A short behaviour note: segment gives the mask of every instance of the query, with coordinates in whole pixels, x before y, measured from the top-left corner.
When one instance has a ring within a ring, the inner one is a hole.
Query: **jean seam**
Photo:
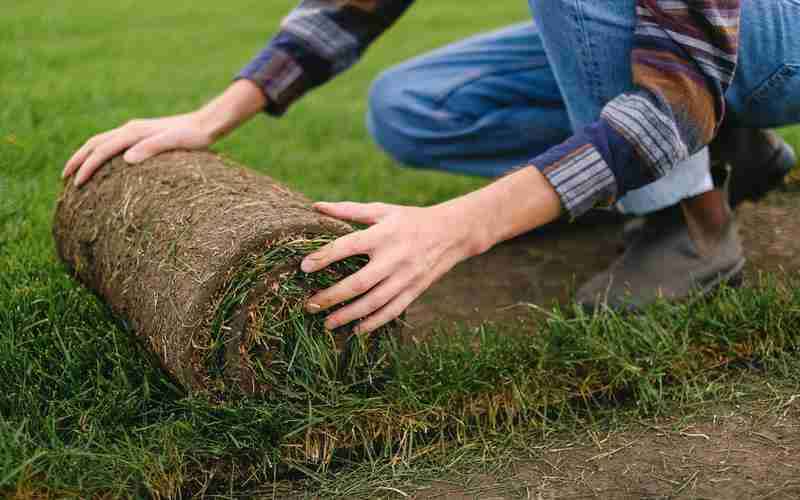
[[[595,48],[594,44],[588,34],[588,30],[585,25],[586,19],[582,7],[581,0],[574,0],[572,5],[575,19],[575,24],[578,28],[582,40],[581,47],[581,66],[587,68],[586,73],[589,90],[590,94],[597,102],[601,102],[603,98],[600,88],[600,79],[599,77],[600,71],[598,58],[594,57]]]
[[[800,64],[784,63],[779,66],[773,73],[758,86],[753,91],[745,100],[745,109],[765,101],[775,89],[785,84],[800,73]]]

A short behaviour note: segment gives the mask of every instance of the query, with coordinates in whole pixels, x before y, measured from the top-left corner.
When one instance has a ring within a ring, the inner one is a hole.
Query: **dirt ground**
[[[414,498],[481,499],[520,498],[535,499],[756,499],[800,499],[800,394],[775,400],[756,402],[746,407],[723,408],[695,423],[665,421],[609,436],[590,435],[568,442],[543,446],[537,458],[517,467],[501,480],[487,476],[471,478],[465,487],[436,482],[413,493]]]
[[[800,395],[784,395],[782,400],[720,410],[690,424],[668,421],[605,437],[593,435],[576,441],[541,447],[541,457],[513,470],[511,478],[480,477],[470,478],[467,486],[456,486],[444,480],[409,494],[415,498],[482,499],[517,498],[541,499],[570,498],[670,499],[685,498],[729,499],[800,499]],[[523,315],[525,302],[544,306],[567,299],[571,290],[610,263],[622,251],[621,220],[609,215],[572,225],[559,225],[513,240],[476,259],[462,264],[419,301],[409,313],[409,321],[422,336],[440,317],[445,324],[460,321],[474,324],[484,321],[507,321]],[[759,271],[800,270],[800,219],[796,213],[800,202],[800,183],[794,181],[782,192],[775,193],[757,205],[746,202],[737,212],[748,259],[747,275],[752,276]]]

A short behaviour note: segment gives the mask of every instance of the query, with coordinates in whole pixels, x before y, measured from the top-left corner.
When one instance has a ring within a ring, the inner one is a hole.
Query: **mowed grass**
[[[288,469],[280,448],[286,437],[368,428],[371,422],[382,422],[380,439],[353,438],[350,451],[324,467],[294,464],[312,484],[325,485],[325,494],[351,496],[376,484],[391,486],[391,477],[408,478],[418,465],[439,455],[445,465],[480,456],[511,438],[546,434],[556,428],[615,414],[617,408],[646,413],[670,411],[676,404],[720,397],[735,377],[722,368],[753,359],[772,375],[787,377],[797,365],[791,353],[799,343],[800,299],[793,287],[766,281],[758,289],[723,293],[717,300],[678,307],[660,306],[638,321],[609,315],[592,318],[559,311],[540,320],[540,337],[513,336],[512,325],[489,326],[412,351],[396,352],[398,368],[384,394],[352,395],[346,387],[319,406],[288,405],[245,403],[225,409],[187,398],[156,371],[98,301],[68,278],[54,256],[49,227],[63,163],[86,138],[131,119],[189,111],[216,94],[266,41],[293,0],[174,3],[147,1],[57,3],[38,1],[0,4],[0,188],[0,492],[62,496],[172,496],[214,492],[231,496],[270,491],[267,481]],[[365,97],[371,79],[382,69],[417,54],[471,34],[528,18],[526,2],[507,0],[481,5],[479,12],[453,0],[418,5],[371,50],[359,66],[324,89],[311,94],[280,121],[259,117],[215,148],[318,199],[430,204],[481,186],[482,180],[399,168],[373,146],[364,127]],[[342,483],[331,482],[331,470],[357,470]],[[400,431],[420,440],[410,443]]]

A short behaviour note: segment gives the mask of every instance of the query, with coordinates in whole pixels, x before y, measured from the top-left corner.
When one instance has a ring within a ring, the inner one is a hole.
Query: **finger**
[[[134,164],[140,163],[162,152],[180,147],[180,142],[174,133],[166,132],[151,137],[140,142],[129,149],[124,155],[124,159],[127,163]]]
[[[370,203],[340,202],[336,203],[324,202],[314,203],[314,209],[326,215],[336,218],[348,221],[370,225],[374,224],[387,215],[394,208],[390,205],[381,203]]]
[[[67,162],[62,172],[62,178],[66,178],[72,175],[78,167],[82,165],[86,159],[96,146],[106,140],[113,131],[109,131],[95,136],[91,138],[78,149]]]
[[[390,278],[382,282],[368,293],[358,300],[338,310],[329,316],[326,320],[325,325],[327,329],[331,330],[368,316],[383,307],[400,294],[407,285],[406,281],[398,278],[394,279]]]
[[[348,234],[326,245],[319,250],[307,256],[301,263],[301,268],[303,272],[310,273],[318,271],[325,268],[333,263],[355,255],[360,255],[367,254],[372,247],[370,243],[372,239],[372,235],[369,229]]]
[[[118,154],[140,139],[139,134],[125,134],[121,135],[117,135],[97,146],[76,173],[75,180],[75,184],[79,186],[88,181],[97,169],[98,169],[110,159]]]
[[[350,300],[364,294],[370,290],[376,285],[389,276],[392,269],[390,265],[375,262],[369,264],[359,271],[342,280],[329,288],[322,291],[313,296],[308,302],[309,305],[308,310],[313,313],[323,311],[343,302]]]
[[[365,319],[356,326],[353,333],[362,334],[370,333],[374,331],[400,316],[421,293],[421,289],[415,287],[407,289],[378,311]]]

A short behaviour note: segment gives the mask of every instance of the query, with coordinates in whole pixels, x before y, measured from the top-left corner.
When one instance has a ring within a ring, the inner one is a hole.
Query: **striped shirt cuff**
[[[279,49],[269,48],[264,51],[238,74],[235,79],[246,79],[252,81],[262,90],[268,101],[265,111],[271,115],[278,116],[284,114],[290,105],[307,91],[309,86],[306,80],[303,68],[287,53]]]
[[[602,117],[635,148],[639,156],[650,169],[653,177],[663,177],[679,163],[690,156],[688,146],[684,143],[674,118],[665,114],[663,110],[656,105],[657,99],[653,96],[650,100],[644,96],[630,93],[621,95],[609,103],[602,111]]]
[[[584,141],[577,137],[574,137],[563,144],[551,149],[531,162],[539,169],[552,185],[559,195],[563,206],[572,218],[576,218],[598,205],[610,205],[615,201],[617,192],[617,183],[613,172],[597,149],[590,143]]]

